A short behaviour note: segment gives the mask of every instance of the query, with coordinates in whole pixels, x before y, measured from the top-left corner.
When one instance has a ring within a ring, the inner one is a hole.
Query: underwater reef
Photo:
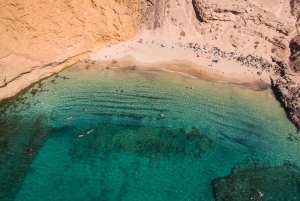
[[[232,169],[232,174],[227,177],[218,179],[213,181],[214,194],[216,201],[235,201],[258,200],[276,200],[280,201],[299,200],[300,198],[300,167],[293,163],[286,162],[281,166],[273,166],[270,164],[264,164],[257,160],[249,160],[244,163],[239,164]]]

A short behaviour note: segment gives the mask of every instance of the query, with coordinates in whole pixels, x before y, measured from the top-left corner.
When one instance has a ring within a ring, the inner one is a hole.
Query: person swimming
[[[30,147],[28,150],[27,148],[26,154],[27,152],[27,157],[32,156],[30,155],[34,152],[33,151]]]

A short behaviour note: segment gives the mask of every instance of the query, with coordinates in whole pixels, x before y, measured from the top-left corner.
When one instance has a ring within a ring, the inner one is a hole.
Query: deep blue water
[[[267,164],[278,167],[287,161],[300,165],[299,142],[300,136],[295,127],[289,120],[279,102],[275,98],[270,89],[263,91],[253,91],[240,86],[203,81],[169,73],[147,70],[92,69],[88,70],[69,68],[58,74],[36,84],[19,96],[1,105],[0,112],[0,196],[1,200],[33,201],[38,200],[128,200],[132,201],[155,200],[214,200],[213,181],[231,174],[232,168],[250,159],[255,159]],[[266,200],[277,200],[274,194],[273,199],[262,197]],[[286,201],[295,199],[287,197]],[[244,200],[250,200],[247,196]],[[36,94],[33,88],[37,89]]]

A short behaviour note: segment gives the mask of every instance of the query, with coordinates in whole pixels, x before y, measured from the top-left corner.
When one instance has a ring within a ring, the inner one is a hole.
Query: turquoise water
[[[0,196],[1,200],[33,201],[38,200],[167,200],[219,200],[212,182],[231,174],[234,167],[250,159],[254,159],[274,167],[281,166],[287,161],[300,165],[299,150],[299,134],[270,90],[258,91],[249,90],[240,86],[203,81],[165,72],[149,70],[92,69],[88,70],[69,68],[60,73],[32,86],[28,91],[1,105],[0,112]],[[32,89],[37,88],[36,94]]]

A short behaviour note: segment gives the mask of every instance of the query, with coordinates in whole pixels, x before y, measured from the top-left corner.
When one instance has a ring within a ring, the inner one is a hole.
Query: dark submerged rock
[[[223,201],[228,200],[232,201],[265,200],[274,200],[278,201],[287,200],[298,200],[300,197],[299,185],[300,179],[300,167],[293,163],[287,162],[280,166],[275,167],[269,164],[264,164],[256,160],[249,160],[245,163],[238,164],[238,165],[232,169],[232,174],[227,177],[218,179],[213,182],[214,196],[217,201]]]

